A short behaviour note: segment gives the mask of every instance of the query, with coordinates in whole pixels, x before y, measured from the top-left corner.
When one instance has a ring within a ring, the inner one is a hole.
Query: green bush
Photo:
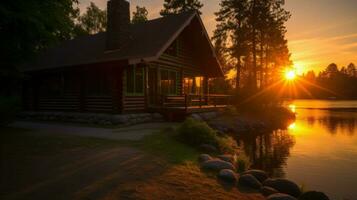
[[[20,106],[19,99],[16,97],[12,97],[0,96],[0,126],[6,125],[7,124],[11,122],[15,117],[20,108]]]
[[[204,122],[198,121],[191,118],[188,118],[180,125],[177,131],[177,138],[182,142],[192,146],[196,147],[202,144],[208,144],[213,145],[217,147],[219,146],[219,139],[216,133],[216,131],[211,128]]]
[[[238,148],[237,142],[230,136],[223,135],[225,136],[218,137],[218,146],[219,150],[223,153],[234,154],[237,152]]]

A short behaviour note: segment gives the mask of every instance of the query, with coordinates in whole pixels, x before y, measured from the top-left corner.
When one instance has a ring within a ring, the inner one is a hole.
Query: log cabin
[[[224,95],[215,95],[209,94],[209,78],[223,77],[222,71],[207,33],[200,17],[195,11],[182,13],[159,18],[136,24],[130,23],[130,5],[126,0],[109,0],[107,4],[107,27],[106,32],[76,38],[72,40],[63,42],[56,47],[50,48],[39,54],[35,61],[25,67],[24,72],[28,77],[23,85],[23,95],[24,109],[34,111],[59,111],[120,113],[160,111],[171,108],[188,110],[190,108],[202,108],[206,106],[224,104]]]

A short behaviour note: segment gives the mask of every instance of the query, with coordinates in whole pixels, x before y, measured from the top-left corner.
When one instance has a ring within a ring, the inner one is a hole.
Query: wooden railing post
[[[188,108],[188,96],[189,95],[185,94],[185,112],[187,112]]]
[[[202,105],[202,95],[200,93],[199,100],[199,106],[201,109]]]
[[[165,97],[162,93],[161,95],[161,107],[164,107],[165,101]]]

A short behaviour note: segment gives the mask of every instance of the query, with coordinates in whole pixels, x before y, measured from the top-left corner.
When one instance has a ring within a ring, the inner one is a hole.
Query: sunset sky
[[[292,13],[292,17],[287,24],[288,33],[287,38],[289,41],[289,48],[295,65],[300,73],[311,69],[318,71],[324,68],[330,63],[334,62],[340,66],[345,66],[352,62],[357,64],[357,0],[286,0],[286,9]],[[220,0],[201,0],[204,5],[202,12],[202,17],[208,32],[211,36],[215,26],[215,18],[214,14],[219,8],[219,4]],[[159,12],[162,8],[163,0],[130,0],[131,4],[131,11],[133,11],[136,5],[145,6],[148,10],[150,19],[159,17]],[[84,0],[80,0],[80,7],[83,12],[86,6],[92,1],[101,8],[105,8],[107,0]]]

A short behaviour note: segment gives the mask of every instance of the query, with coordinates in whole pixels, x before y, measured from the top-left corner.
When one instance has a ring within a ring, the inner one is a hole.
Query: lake
[[[244,151],[250,159],[254,168],[262,168],[275,177],[284,177],[295,181],[303,186],[305,190],[317,190],[325,192],[332,200],[357,200],[357,101],[298,100],[289,102],[285,102],[287,107],[297,114],[296,121],[288,126],[286,130],[276,130],[272,132],[256,136],[249,135],[241,136],[238,140]]]

